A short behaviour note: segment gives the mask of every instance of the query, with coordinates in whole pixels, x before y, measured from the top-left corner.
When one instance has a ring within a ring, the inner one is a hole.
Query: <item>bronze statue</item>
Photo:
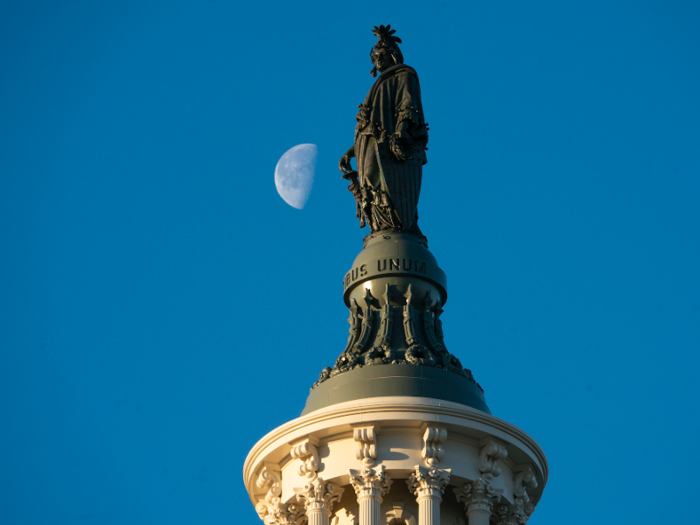
[[[380,38],[369,53],[374,66],[371,71],[372,76],[380,75],[359,107],[354,144],[342,157],[339,164],[343,177],[351,181],[350,190],[357,201],[357,213],[361,227],[368,223],[372,232],[390,229],[408,231],[423,237],[417,223],[417,210],[422,178],[422,167],[427,161],[426,154],[428,138],[428,128],[424,120],[418,76],[414,69],[403,64],[403,56],[398,46],[403,40],[393,35],[397,32],[388,26],[374,27],[373,34]],[[357,171],[352,170],[350,160],[356,157]]]

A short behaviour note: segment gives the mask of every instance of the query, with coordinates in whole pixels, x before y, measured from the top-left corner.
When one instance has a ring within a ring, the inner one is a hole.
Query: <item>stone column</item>
[[[356,493],[359,506],[359,525],[381,525],[380,506],[383,500],[383,496],[388,493],[392,482],[386,472],[383,464],[379,467],[375,468],[365,468],[361,470],[350,470],[350,481]]]
[[[328,525],[333,503],[340,499],[345,490],[330,482],[326,482],[321,478],[316,478],[315,480],[308,483],[302,488],[295,489],[297,499],[301,502],[303,501],[308,521],[308,525]]]
[[[449,469],[426,468],[416,465],[415,470],[407,481],[410,491],[416,495],[419,508],[419,518],[418,525],[440,525],[440,504],[442,501],[442,494],[449,481],[451,472]]]

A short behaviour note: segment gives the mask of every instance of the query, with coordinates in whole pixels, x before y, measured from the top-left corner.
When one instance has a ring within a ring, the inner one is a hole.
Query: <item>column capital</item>
[[[330,517],[333,503],[339,500],[344,492],[343,488],[337,487],[334,483],[326,482],[321,478],[317,478],[314,480],[306,483],[304,487],[294,489],[298,501],[303,503],[307,513],[315,511],[322,512]]]
[[[407,482],[410,491],[417,496],[418,500],[425,498],[437,499],[442,502],[442,494],[449,481],[451,473],[451,469],[446,469],[428,468],[420,466],[416,466],[414,471],[411,475]]]
[[[385,470],[385,465],[374,468],[366,468],[359,470],[352,469],[349,471],[350,477],[350,481],[355,491],[359,502],[363,499],[377,499],[381,504],[383,495],[387,494],[391,486],[392,482]]]
[[[271,502],[264,500],[260,501],[256,506],[256,512],[263,521],[265,525],[297,525],[303,514],[303,508],[295,503],[285,504],[282,503],[278,500]]]
[[[455,493],[458,501],[464,504],[468,514],[476,511],[487,512],[490,516],[494,503],[500,501],[501,490],[495,489],[490,480],[490,479],[479,478],[474,481],[466,484],[460,489],[455,489]]]
[[[264,498],[260,499],[256,505],[256,512],[266,525],[295,525],[302,511],[298,505],[294,504],[287,505],[282,503],[280,498],[282,490],[279,465],[268,463],[263,466],[255,485],[260,489],[267,490]]]

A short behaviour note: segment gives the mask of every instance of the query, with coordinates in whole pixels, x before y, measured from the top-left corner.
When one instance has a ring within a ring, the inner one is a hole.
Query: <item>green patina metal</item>
[[[406,396],[425,397],[460,403],[477,409],[487,413],[491,413],[485,401],[483,392],[472,382],[451,372],[437,368],[397,364],[365,367],[332,378],[312,390],[308,398],[302,415],[339,403],[367,398],[386,396]]]
[[[371,232],[364,240],[363,249],[343,278],[343,299],[350,311],[348,343],[332,367],[325,367],[312,389],[304,413],[340,402],[385,395],[420,396],[458,402],[489,413],[481,388],[457,357],[447,351],[440,317],[447,299],[447,281],[417,224],[417,208],[427,141],[427,126],[423,118],[418,78],[414,70],[404,65],[398,45],[401,41],[389,26],[374,27],[374,34],[380,38],[371,51],[374,71],[381,74],[361,106],[358,115],[354,146],[341,158],[340,169],[351,184],[349,188],[356,200],[356,212],[362,226],[369,224]],[[357,156],[358,171],[352,171],[350,160]]]

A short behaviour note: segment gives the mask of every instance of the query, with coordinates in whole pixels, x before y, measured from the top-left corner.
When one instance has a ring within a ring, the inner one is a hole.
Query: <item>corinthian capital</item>
[[[302,488],[295,488],[294,490],[298,501],[303,502],[305,508],[307,512],[314,511],[321,511],[330,516],[333,503],[341,499],[344,489],[330,482],[326,482],[321,478],[317,478],[309,482]]]
[[[407,481],[409,490],[419,498],[427,497],[432,498],[436,498],[442,500],[442,494],[449,481],[451,473],[451,469],[445,469],[427,468],[420,466],[416,466],[414,471],[411,476]]]
[[[455,493],[458,501],[463,503],[468,513],[472,511],[482,511],[491,513],[494,504],[500,500],[500,491],[494,488],[489,479],[479,478],[473,482],[465,484],[461,489],[455,489]]]
[[[301,508],[297,505],[293,504],[282,504],[278,499],[273,502],[265,500],[260,501],[256,506],[256,510],[259,516],[263,521],[265,525],[297,525],[303,513]]]
[[[392,482],[385,470],[385,466],[382,465],[376,468],[366,468],[359,470],[350,469],[350,481],[355,491],[358,498],[369,498],[376,499],[381,503],[384,495],[387,494],[391,486]]]

